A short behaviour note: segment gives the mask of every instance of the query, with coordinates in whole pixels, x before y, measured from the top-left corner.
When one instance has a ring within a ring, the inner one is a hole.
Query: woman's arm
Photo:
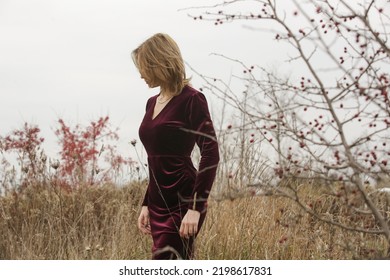
[[[219,160],[219,152],[218,143],[205,96],[202,93],[198,92],[193,95],[190,106],[189,115],[192,133],[194,133],[196,138],[196,143],[199,147],[201,156],[198,170],[192,195],[192,199],[189,203],[188,208],[199,212],[206,211],[207,205],[207,200],[215,178]]]

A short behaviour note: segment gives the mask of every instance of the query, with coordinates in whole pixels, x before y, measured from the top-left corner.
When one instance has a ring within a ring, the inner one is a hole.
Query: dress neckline
[[[153,121],[160,116],[169,104],[170,103],[171,103],[173,99],[175,99],[176,96],[173,96],[165,105],[160,111],[157,115],[154,116],[154,112],[157,101],[157,99],[160,94],[158,94],[154,99],[154,104],[153,102],[152,109],[151,120]]]

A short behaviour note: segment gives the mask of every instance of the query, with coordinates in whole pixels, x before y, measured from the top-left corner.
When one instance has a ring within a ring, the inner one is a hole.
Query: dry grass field
[[[144,192],[145,183],[134,184],[121,188],[110,186],[82,188],[69,193],[50,187],[32,186],[18,194],[10,194],[0,198],[0,259],[116,259],[150,259],[151,238],[139,234],[136,224],[141,198]],[[374,259],[383,254],[386,243],[383,237],[342,230],[318,221],[305,214],[292,202],[284,198],[269,196],[254,196],[242,198],[217,200],[210,198],[208,216],[196,243],[196,259]]]
[[[390,259],[390,89],[389,0],[355,1],[295,1],[252,1],[257,5],[249,15],[251,6],[239,4],[250,1],[226,1],[197,9],[195,18],[216,25],[250,20],[249,30],[257,31],[253,43],[262,37],[261,46],[267,46],[267,40],[283,52],[273,64],[258,58],[260,53],[267,50],[259,47],[250,59],[234,54],[212,54],[230,72],[230,77],[223,77],[229,72],[208,76],[185,64],[200,80],[198,85],[209,101],[220,150],[220,161],[216,178],[209,201],[208,215],[196,242],[196,260],[233,259],[301,260]],[[137,221],[148,175],[147,154],[136,139],[119,140],[119,129],[112,125],[108,115],[86,123],[73,125],[59,118],[53,131],[60,148],[52,159],[44,151],[45,138],[38,125],[26,123],[20,128],[0,136],[0,259],[23,260],[50,259],[151,259],[151,238],[140,233],[137,227]],[[129,140],[137,158],[129,158],[130,152],[118,149]],[[195,165],[199,166],[200,152],[196,148],[192,155]],[[242,47],[254,47],[243,42]],[[195,137],[204,134],[193,131]]]

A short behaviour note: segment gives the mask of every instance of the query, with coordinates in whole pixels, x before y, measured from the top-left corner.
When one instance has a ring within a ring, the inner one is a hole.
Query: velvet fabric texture
[[[145,115],[139,130],[139,135],[148,155],[149,182],[142,206],[148,206],[153,243],[152,254],[152,259],[169,259],[174,258],[191,259],[193,255],[193,248],[194,238],[186,239],[180,237],[179,232],[181,222],[188,209],[194,209],[201,213],[198,229],[198,233],[205,218],[207,207],[207,200],[214,180],[219,159],[218,143],[210,116],[206,99],[202,93],[189,86],[185,86],[181,93],[171,99],[157,116],[153,119],[154,108],[158,95],[151,97],[147,102]],[[198,171],[194,166],[190,157],[196,142],[201,154]]]

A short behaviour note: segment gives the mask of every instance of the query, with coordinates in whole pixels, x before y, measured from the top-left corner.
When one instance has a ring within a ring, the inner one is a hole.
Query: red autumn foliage
[[[117,171],[124,165],[128,165],[133,163],[130,159],[126,159],[116,153],[116,146],[109,142],[113,140],[118,140],[118,136],[116,131],[112,130],[109,123],[109,116],[99,118],[96,122],[92,120],[89,125],[85,127],[78,125],[72,128],[65,123],[62,119],[57,120],[60,126],[55,132],[61,146],[61,163],[59,168],[60,176],[68,178],[74,185],[91,184],[95,184],[97,180],[104,181],[108,181],[111,179],[107,170],[103,174],[99,174],[104,168],[100,168],[99,158],[103,153],[107,156],[102,160],[109,164],[109,170]]]
[[[54,185],[69,190],[79,187],[109,182],[118,184],[118,177],[123,175],[124,168],[133,168],[138,171],[135,162],[130,158],[126,158],[119,153],[115,144],[118,139],[117,131],[111,128],[108,116],[102,117],[86,126],[76,125],[72,127],[66,124],[62,119],[58,119],[59,127],[55,132],[60,146],[59,153],[61,160],[47,159],[42,147],[45,138],[40,137],[40,130],[38,126],[25,123],[23,127],[12,132],[0,138],[0,150],[2,157],[0,174],[1,180],[0,190],[21,189],[29,185]],[[16,169],[13,163],[15,159],[20,169]],[[126,178],[121,178],[122,182]]]

